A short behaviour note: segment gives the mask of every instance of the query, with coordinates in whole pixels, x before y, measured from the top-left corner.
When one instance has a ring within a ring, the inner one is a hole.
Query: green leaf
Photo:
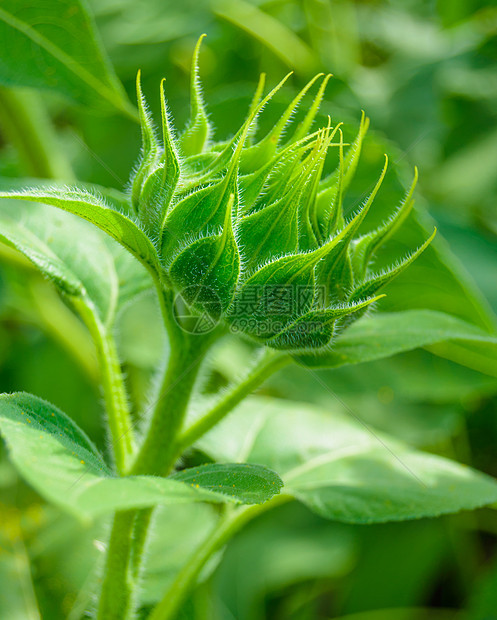
[[[326,234],[333,233],[342,226],[343,222],[342,205],[342,199],[350,184],[354,176],[358,165],[364,139],[369,127],[369,120],[363,112],[361,118],[360,124],[357,136],[347,152],[347,156],[343,157],[343,143],[340,149],[340,161],[337,169],[321,181],[319,194],[317,200],[316,210],[321,215],[321,219],[330,219],[326,227]],[[326,218],[322,215],[330,211],[331,217],[327,216]]]
[[[449,460],[433,455],[414,451],[399,445],[394,444],[388,447],[382,446],[354,450],[354,446],[320,456],[291,471],[285,478],[289,491],[312,510],[324,517],[355,523],[373,523],[439,516],[492,504],[497,501],[497,483],[491,478]]]
[[[30,188],[17,192],[0,192],[0,198],[4,198],[36,202],[54,206],[78,216],[89,221],[113,238],[134,255],[147,269],[160,273],[160,266],[156,250],[146,235],[131,219],[120,212],[112,208],[101,198],[83,189],[60,187],[49,188],[43,187],[41,188]]]
[[[252,397],[246,400],[227,418],[200,440],[198,447],[217,460],[236,460],[241,458],[264,465],[278,472],[284,481],[285,491],[325,518],[356,523],[370,523],[432,517],[497,503],[497,481],[468,467],[434,455],[422,453],[367,427],[355,416],[347,415],[347,411],[328,411],[303,403],[294,403],[277,399]]]
[[[56,91],[77,102],[87,105],[104,104],[137,118],[135,110],[129,101],[98,39],[93,21],[84,4],[78,0],[48,0],[39,5],[27,0],[17,0],[3,3],[0,9],[0,39],[8,53],[3,53],[0,62],[0,82],[9,86],[25,86]]]
[[[244,463],[221,464],[215,463],[183,470],[171,476],[171,479],[182,481],[196,488],[202,487],[203,489],[215,491],[236,498],[246,504],[257,504],[268,500],[281,490],[283,484],[279,476],[274,472],[265,467],[259,465]]]
[[[273,204],[242,218],[239,223],[240,238],[243,239],[243,252],[248,268],[255,267],[267,261],[296,251],[298,239],[297,204],[298,187],[287,196],[285,196]]]
[[[479,328],[445,313],[428,310],[407,310],[399,313],[379,313],[370,317],[365,317],[350,327],[334,342],[332,350],[314,355],[301,355],[296,358],[298,362],[306,366],[315,368],[334,367],[365,362],[384,358],[420,347],[424,347],[452,341],[462,341],[485,347],[483,355],[486,362],[486,373],[497,377],[497,336],[492,336]],[[461,356],[460,363],[466,363],[472,368],[471,359]]]
[[[99,232],[86,223],[68,214],[59,212],[54,209],[45,209],[26,204],[19,205],[14,211],[9,204],[4,203],[0,209],[0,239],[24,254],[47,277],[52,280],[58,289],[70,298],[78,297],[96,314],[104,325],[112,324],[116,309],[119,285],[113,257]]]
[[[312,253],[282,257],[266,265],[245,281],[243,285],[237,292],[227,318],[234,324],[235,329],[252,335],[263,340],[275,336],[288,324],[302,313],[310,309],[314,296],[314,283],[313,272],[315,263],[320,259]],[[285,291],[305,291],[311,291],[304,303],[300,303],[299,299],[293,298],[286,300]]]
[[[302,206],[305,202],[304,192],[306,187],[317,173],[316,171],[328,145],[323,137],[319,136],[315,143],[310,143],[299,151],[315,146],[313,150],[301,164],[295,162],[295,151],[289,149],[287,155],[283,158],[279,155],[276,159],[281,160],[280,165],[284,165],[288,173],[278,176],[277,187],[279,191],[275,190],[264,196],[265,205],[240,219],[239,224],[239,236],[243,241],[243,250],[248,270],[256,266],[297,250],[300,233],[303,226],[298,213],[305,210]],[[263,181],[267,172],[262,172]],[[244,199],[247,200],[247,194],[243,192]],[[273,194],[275,198],[274,202],[270,199]],[[259,191],[263,188],[260,184]],[[274,166],[272,161],[270,167]],[[310,249],[306,247],[301,249]]]
[[[218,157],[227,168],[224,172],[224,177],[212,183],[212,173],[194,181],[192,187],[185,186],[184,191],[187,195],[175,204],[165,220],[162,236],[162,242],[161,251],[166,260],[170,260],[172,251],[178,248],[183,249],[185,244],[194,240],[201,234],[212,235],[212,231],[222,226],[226,228],[228,217],[236,217],[239,207],[238,184],[238,173],[240,157],[251,126],[260,110],[273,96],[286,80],[287,75],[253,110],[233,139]],[[229,206],[233,196],[235,203]],[[213,168],[217,167],[216,161]],[[203,182],[206,186],[202,187]]]
[[[321,73],[313,77],[295,97],[285,110],[271,130],[256,144],[245,151],[243,161],[244,169],[252,169],[268,163],[274,156],[276,152],[284,130],[306,93],[312,86],[323,74]]]
[[[318,91],[310,107],[309,108],[305,117],[297,127],[291,138],[291,141],[296,141],[302,139],[310,130],[317,114],[325,92],[328,82],[332,76],[331,74],[327,74],[322,82]]]
[[[230,175],[215,184],[207,186],[184,198],[174,206],[168,215],[164,226],[162,242],[162,254],[166,260],[171,258],[171,254],[180,247],[184,247],[188,240],[197,238],[201,234],[212,232],[221,227],[225,219],[231,194],[237,196],[236,181],[236,175]]]
[[[87,520],[112,511],[188,502],[244,502],[246,496],[251,503],[262,501],[279,491],[281,484],[275,474],[262,468],[251,470],[251,476],[242,476],[235,465],[233,472],[239,474],[240,486],[231,479],[231,493],[227,493],[224,485],[219,491],[212,488],[212,480],[218,479],[218,486],[221,482],[223,467],[214,477],[206,475],[207,489],[201,480],[198,488],[172,478],[158,478],[150,476],[117,477],[112,472],[88,437],[62,412],[48,403],[34,396],[24,393],[0,396],[0,430],[8,446],[11,459],[23,477],[44,497],[63,509]],[[228,469],[224,470],[225,481],[229,478]]]

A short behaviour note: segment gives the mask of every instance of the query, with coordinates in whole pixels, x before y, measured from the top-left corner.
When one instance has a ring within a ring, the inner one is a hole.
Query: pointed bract
[[[131,183],[131,202],[135,212],[139,213],[140,207],[140,197],[143,185],[156,158],[158,149],[158,145],[152,120],[141,86],[141,72],[138,70],[136,81],[137,98],[142,137],[142,143],[139,163],[133,176]]]
[[[202,93],[199,72],[199,55],[201,43],[206,35],[202,34],[196,45],[193,55],[191,77],[191,107],[190,120],[180,140],[182,154],[187,155],[194,155],[203,151],[208,143],[211,133],[211,128],[205,108]]]

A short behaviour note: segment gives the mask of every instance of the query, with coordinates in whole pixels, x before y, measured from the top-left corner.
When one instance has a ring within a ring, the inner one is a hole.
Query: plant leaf
[[[9,449],[11,459],[23,477],[44,497],[67,511],[87,520],[112,511],[197,501],[218,502],[245,502],[245,497],[251,503],[264,501],[281,488],[281,482],[275,474],[263,468],[254,468],[250,476],[242,476],[238,471],[239,465],[235,465],[233,472],[239,476],[240,484],[233,487],[233,478],[228,474],[229,466],[219,468],[218,474],[207,475],[201,479],[206,481],[207,489],[201,480],[198,488],[172,478],[160,478],[148,476],[115,477],[93,444],[72,420],[52,405],[34,396],[24,393],[0,396],[0,429]],[[222,476],[231,482],[231,493],[227,494],[224,485],[219,491],[212,488],[213,479],[220,485]]]
[[[233,413],[199,441],[198,448],[218,460],[242,459],[262,464],[278,472],[285,483],[285,491],[325,518],[356,523],[370,523],[432,517],[497,503],[497,482],[488,476],[447,459],[417,451],[398,441],[372,431],[346,412],[326,411],[305,403],[294,403],[277,399],[251,397],[236,408]]]
[[[215,491],[236,498],[246,504],[257,504],[268,500],[281,490],[283,484],[279,476],[274,472],[263,466],[246,463],[236,463],[224,464],[214,463],[183,470],[171,476],[171,479],[182,481],[196,488],[202,487],[203,489]]]
[[[142,141],[139,162],[134,172],[131,184],[131,203],[136,212],[140,213],[140,196],[144,182],[156,160],[158,149],[158,144],[151,115],[141,87],[141,72],[138,70],[136,81],[136,88]]]
[[[356,450],[350,445],[342,454],[338,451],[319,456],[301,467],[297,467],[286,476],[288,491],[312,510],[323,517],[354,523],[375,523],[437,516],[476,508],[495,503],[497,499],[497,483],[491,478],[452,461],[434,455],[418,452],[402,446],[393,445],[391,451],[382,446]]]
[[[370,317],[365,317],[350,327],[334,342],[332,350],[314,355],[301,355],[296,358],[298,362],[306,366],[315,368],[334,367],[365,362],[384,358],[420,347],[428,347],[454,341],[474,344],[485,348],[481,355],[486,361],[486,365],[479,359],[480,369],[493,376],[497,376],[497,337],[489,334],[477,327],[448,314],[429,310],[407,310],[399,313],[379,313]],[[470,356],[460,355],[459,362],[473,367]]]
[[[341,238],[341,243],[335,246],[318,266],[318,283],[324,285],[328,297],[327,302],[330,303],[337,300],[343,302],[342,298],[350,288],[353,282],[352,268],[348,254],[350,243],[371,207],[376,196],[383,182],[386,172],[389,158],[385,157],[385,163],[379,178],[375,186],[370,194],[355,216],[343,227],[339,234]],[[360,299],[365,299],[371,295],[367,293],[351,299],[351,301],[356,302]]]
[[[82,189],[71,189],[64,187],[55,187],[49,188],[43,187],[41,188],[30,188],[17,192],[0,192],[0,198],[22,200],[41,203],[54,206],[87,220],[108,234],[134,255],[148,269],[159,273],[161,269],[156,250],[144,232],[130,219],[118,211],[108,206],[104,200]]]
[[[0,82],[8,86],[22,86],[54,90],[77,102],[87,105],[104,104],[136,118],[136,111],[127,98],[125,92],[96,36],[94,23],[84,4],[78,0],[47,0],[41,6],[27,0],[17,0],[13,2],[3,3],[0,9],[0,39],[8,52],[3,54],[0,65]]]
[[[12,246],[25,255],[47,277],[51,280],[62,293],[72,297],[78,297],[98,315],[102,324],[111,324],[115,314],[119,284],[112,254],[97,231],[86,223],[67,214],[51,209],[37,208],[31,205],[21,204],[16,210],[8,209],[4,203],[0,209],[0,240]]]

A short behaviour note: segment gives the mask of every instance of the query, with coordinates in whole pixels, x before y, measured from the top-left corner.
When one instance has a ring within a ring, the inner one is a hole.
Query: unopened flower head
[[[381,297],[380,290],[420,254],[431,240],[380,274],[371,273],[370,262],[387,238],[404,222],[412,206],[416,176],[402,203],[382,226],[362,237],[357,234],[385,177],[387,158],[373,191],[348,221],[343,217],[343,199],[356,168],[369,121],[363,114],[354,143],[344,144],[340,123],[311,131],[330,76],[317,75],[294,98],[269,132],[260,139],[255,139],[257,118],[289,76],[264,97],[264,74],[260,79],[245,121],[229,142],[212,143],[212,128],[205,109],[198,73],[199,40],[194,55],[191,82],[191,119],[179,138],[173,132],[164,94],[164,82],[161,86],[162,142],[158,139],[137,78],[137,87],[142,129],[142,154],[131,181],[131,203],[142,226],[154,240],[163,265],[165,284],[177,291],[186,291],[187,301],[199,312],[225,322],[231,329],[278,350],[318,350],[329,345],[335,333],[363,315],[369,306]],[[300,124],[291,124],[291,118],[307,92],[320,80],[317,94]],[[338,167],[328,175],[323,174],[326,157],[332,148],[338,153]]]

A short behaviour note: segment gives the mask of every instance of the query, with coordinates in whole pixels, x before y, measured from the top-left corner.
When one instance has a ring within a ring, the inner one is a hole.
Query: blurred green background
[[[482,306],[497,307],[497,6],[481,0],[404,0],[400,2],[335,0],[90,0],[101,40],[132,102],[137,68],[142,70],[144,90],[154,115],[159,111],[159,79],[166,77],[166,93],[179,130],[187,119],[190,58],[195,41],[203,31],[208,35],[201,52],[201,74],[217,139],[226,139],[241,123],[260,72],[266,72],[271,86],[290,70],[295,72],[276,102],[281,106],[318,71],[333,73],[321,113],[345,122],[346,131],[353,132],[364,108],[372,123],[350,205],[359,199],[381,167],[381,154],[388,150],[395,165],[385,197],[399,199],[417,164],[420,174],[417,204],[428,209],[453,252],[453,269],[482,292]],[[198,620],[304,620],[346,617],[350,620],[497,620],[497,519],[489,509],[440,519],[376,526],[351,526],[322,520],[292,503],[255,520],[205,572],[204,579],[184,608],[182,617]],[[311,402],[354,415],[415,445],[497,475],[497,380],[421,350],[384,361],[320,373],[328,390],[302,369],[292,368],[275,377],[262,391],[279,397]],[[95,384],[96,369],[86,333],[49,285],[13,253],[0,249],[0,391],[27,390],[51,401],[71,415],[99,446],[106,448],[101,421],[101,396]],[[88,530],[46,504],[20,480],[4,457],[0,463],[1,515],[0,564],[0,618],[35,618],[39,607],[42,618],[80,618],[87,607],[107,524]],[[22,93],[42,117],[46,113],[53,128],[52,141],[61,156],[61,176],[71,180],[65,159],[79,180],[122,189],[139,152],[139,126],[125,114],[113,114],[98,104],[81,106],[48,91]],[[145,586],[145,603],[152,603],[191,547],[207,533],[214,514],[208,505],[160,511]],[[157,308],[147,295],[124,311],[119,322],[120,348],[134,402],[139,403],[164,353]],[[232,341],[216,357],[204,390],[215,390],[245,366],[247,345]],[[4,127],[1,135],[0,177],[41,176]],[[263,116],[261,126],[270,126],[274,118]]]

